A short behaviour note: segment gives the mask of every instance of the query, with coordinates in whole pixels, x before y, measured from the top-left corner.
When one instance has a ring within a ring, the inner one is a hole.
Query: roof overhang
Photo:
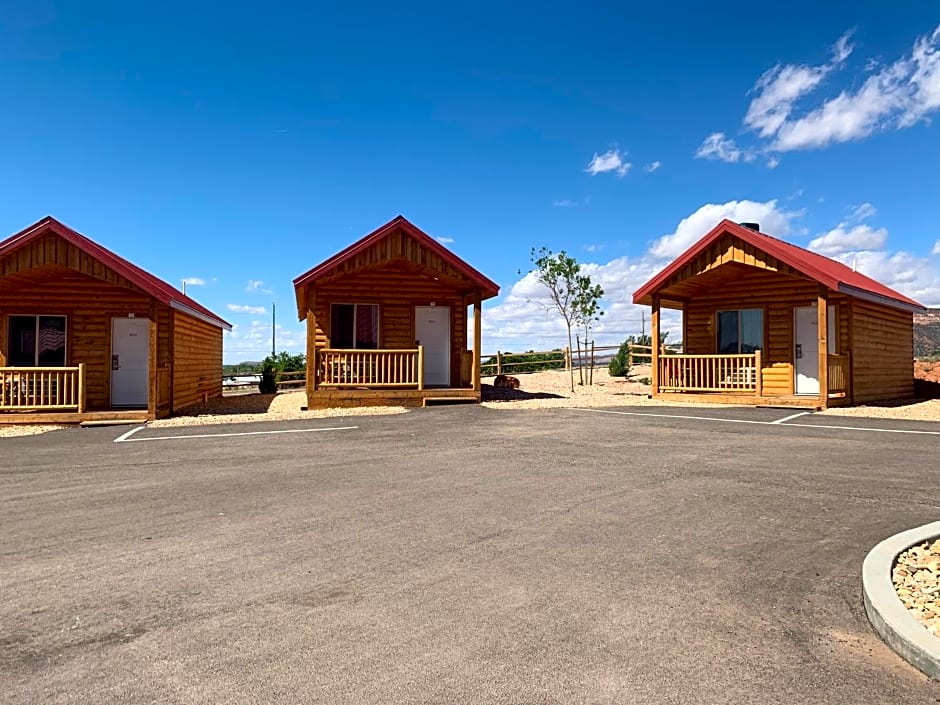
[[[61,238],[96,260],[163,304],[173,307],[208,323],[226,330],[231,330],[232,326],[226,321],[167,283],[86,237],[52,217],[48,216],[0,243],[0,258],[20,248],[50,232]]]
[[[299,320],[305,319],[306,313],[306,288],[327,277],[341,265],[365,251],[370,247],[399,229],[428,249],[452,266],[465,278],[471,287],[480,291],[481,300],[498,296],[500,286],[491,280],[445,247],[435,239],[400,215],[293,280]]]
[[[921,304],[866,276],[852,270],[841,263],[725,219],[640,288],[634,292],[633,299],[634,304],[650,304],[654,295],[659,293],[669,280],[678,273],[698,255],[727,233],[762,251],[800,273],[833,291],[838,291],[851,296],[906,311],[919,312],[926,309]]]

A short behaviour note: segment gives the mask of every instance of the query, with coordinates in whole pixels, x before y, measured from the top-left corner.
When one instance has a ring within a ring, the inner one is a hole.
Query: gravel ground
[[[650,370],[648,366],[634,366],[631,381],[611,378],[606,369],[594,370],[594,385],[579,387],[577,373],[575,379],[575,391],[571,393],[568,373],[561,371],[551,371],[518,375],[521,385],[519,390],[491,388],[493,377],[484,378],[484,405],[496,408],[530,408],[665,405],[684,406],[709,406],[709,404],[694,401],[694,395],[676,395],[679,399],[673,400],[661,398],[649,399],[650,386],[636,381],[650,376]],[[922,421],[940,421],[940,399],[916,402],[908,400],[874,405],[830,409],[821,413],[832,415]]]
[[[893,571],[893,581],[899,597],[907,609],[933,634],[940,637],[940,538],[911,548],[900,555]]]
[[[0,438],[18,437],[32,435],[36,435],[64,428],[63,426],[53,425],[12,425],[6,426],[0,425]]]
[[[293,391],[276,394],[247,394],[227,396],[187,408],[184,414],[151,422],[151,427],[165,427],[220,424],[349,416],[384,415],[404,413],[408,410],[402,407],[373,407],[324,409],[301,411],[301,407],[306,405],[306,397],[304,391]]]

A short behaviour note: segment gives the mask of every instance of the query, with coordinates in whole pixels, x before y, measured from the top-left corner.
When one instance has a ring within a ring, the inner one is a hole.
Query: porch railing
[[[85,373],[84,364],[74,367],[0,367],[0,411],[71,411],[84,412],[84,389]]]
[[[850,359],[849,354],[828,354],[828,394],[831,396],[847,396],[849,388],[849,377]]]
[[[424,351],[423,345],[413,349],[356,350],[346,349],[321,349],[316,351],[315,368],[318,372],[317,387],[368,387],[424,389],[423,363]]]
[[[672,392],[733,392],[759,395],[761,391],[761,355],[759,350],[752,354],[706,355],[681,354],[677,355],[664,355],[659,358],[659,391]]]

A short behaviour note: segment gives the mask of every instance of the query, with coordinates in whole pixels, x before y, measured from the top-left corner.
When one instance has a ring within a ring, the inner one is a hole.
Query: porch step
[[[432,405],[463,404],[477,404],[477,398],[470,396],[435,396],[433,397],[425,397],[423,400],[423,406],[426,407]]]

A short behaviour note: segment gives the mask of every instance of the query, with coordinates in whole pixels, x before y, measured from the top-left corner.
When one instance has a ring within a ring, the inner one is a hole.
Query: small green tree
[[[594,323],[600,320],[603,312],[600,308],[600,302],[604,293],[601,286],[592,284],[590,277],[586,275],[580,275],[576,281],[577,288],[573,306],[576,325],[584,332],[585,351],[587,348],[590,331]],[[579,372],[580,382],[583,386],[586,381],[583,361],[581,357],[581,350],[579,344]],[[593,384],[593,367],[591,367],[591,373],[588,378],[589,383]]]
[[[632,336],[621,344],[617,352],[610,362],[608,368],[611,377],[621,377],[625,378],[629,376],[631,368],[631,358],[630,349]]]
[[[568,351],[572,350],[572,327],[586,321],[594,321],[599,314],[599,299],[604,295],[600,286],[593,287],[589,276],[581,274],[581,265],[564,251],[556,254],[544,247],[537,250],[533,247],[530,254],[536,279],[548,291],[550,304],[547,308],[558,312],[565,322],[568,341]],[[574,371],[572,366],[570,372],[570,388],[574,392]],[[592,309],[592,303],[597,307]]]

